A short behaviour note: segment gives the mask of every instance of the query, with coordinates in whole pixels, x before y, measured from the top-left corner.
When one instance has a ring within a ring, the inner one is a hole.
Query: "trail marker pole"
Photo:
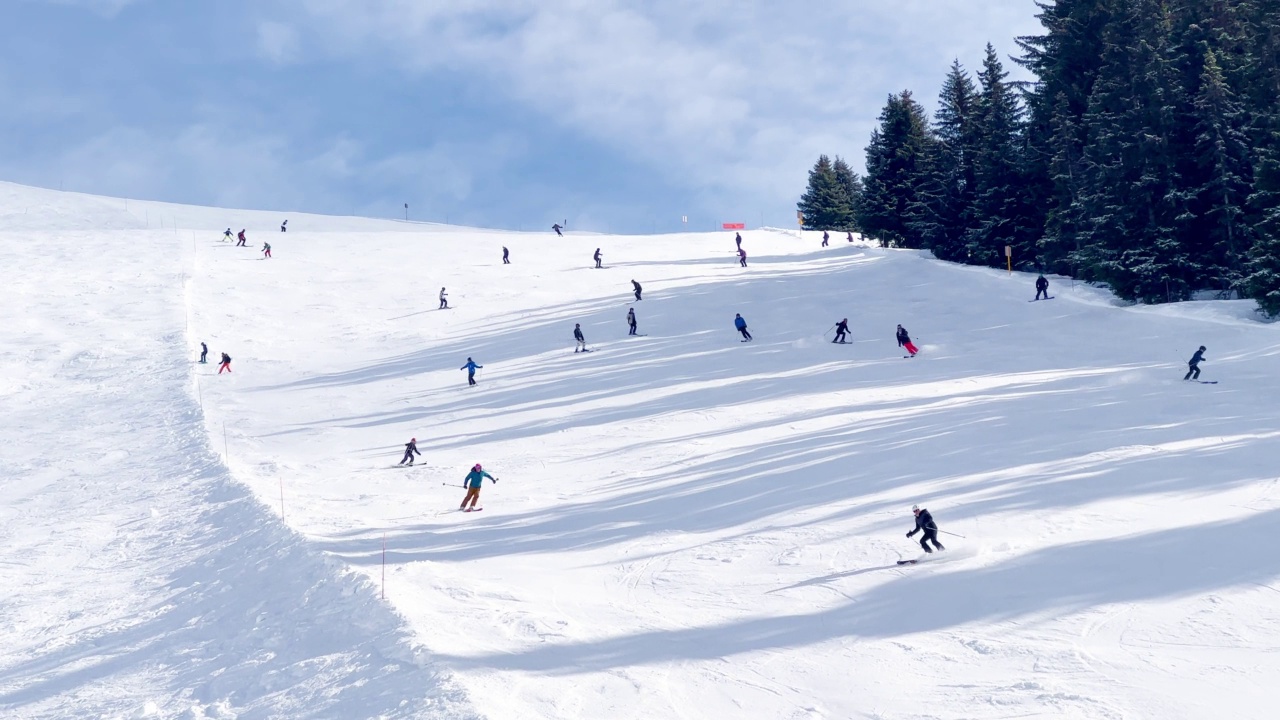
[[[1005,253],[1007,261],[1008,272],[1011,276],[1011,265],[1012,247],[1006,244],[1005,249]]]

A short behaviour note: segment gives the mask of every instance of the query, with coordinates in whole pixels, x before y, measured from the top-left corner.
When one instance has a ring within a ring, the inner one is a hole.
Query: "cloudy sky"
[[[889,0],[833,2],[746,0],[278,0],[0,0],[0,179],[85,192],[198,204],[394,217],[409,202],[411,218],[529,230],[567,219],[571,228],[624,232],[678,231],[684,214],[694,230],[729,221],[790,226],[808,169],[820,153],[844,156],[860,169],[866,140],[887,94],[909,87],[932,110],[943,74],[954,57],[975,72],[987,41],[1005,57],[1016,52],[1013,37],[1038,31],[1033,0]]]

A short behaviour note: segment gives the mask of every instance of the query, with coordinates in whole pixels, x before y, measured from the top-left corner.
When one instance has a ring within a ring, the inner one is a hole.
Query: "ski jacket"
[[[1036,281],[1035,285],[1036,289],[1041,291],[1046,290],[1049,284],[1046,278],[1040,276]]]
[[[748,256],[747,255],[746,251],[740,248],[739,247],[738,253],[739,257],[744,259]]]
[[[913,536],[915,532],[924,531],[936,531],[937,527],[933,520],[931,515],[927,509],[922,509],[915,518],[916,524],[915,528],[911,533]]]
[[[221,359],[222,363],[230,363],[232,359],[231,358],[228,354],[224,353],[223,352],[221,356],[222,360]]]
[[[243,230],[237,234],[237,238],[240,240],[244,240],[245,239],[245,235]]]
[[[740,316],[736,316],[734,323],[735,327],[739,330],[746,329],[747,325],[746,321]]]
[[[636,325],[635,315],[633,310],[629,310],[627,314],[627,320],[630,325]]]
[[[412,453],[420,456],[421,454],[416,447],[416,442],[405,443],[406,452]]]
[[[474,489],[482,487],[483,479],[487,477],[492,481],[496,482],[495,478],[485,471],[470,471],[467,475],[464,481],[466,487]]]
[[[484,367],[477,364],[473,361],[469,361],[469,362],[460,368],[460,370],[464,369],[469,371],[470,374],[474,374],[475,370]]]
[[[574,333],[573,333],[576,340],[580,342],[584,342],[584,336],[579,328],[575,328]]]
[[[636,281],[632,281],[633,287],[636,292],[640,292],[642,288],[640,284]]]
[[[601,260],[601,254],[599,250],[597,250],[593,255],[593,259],[597,261]]]
[[[1199,366],[1198,365],[1203,359],[1203,351],[1197,350],[1188,363],[1191,367]]]
[[[899,346],[902,346],[911,341],[908,332],[903,328],[899,327],[896,335]]]
[[[836,326],[836,331],[841,332],[848,333],[848,329],[847,322],[842,320]]]

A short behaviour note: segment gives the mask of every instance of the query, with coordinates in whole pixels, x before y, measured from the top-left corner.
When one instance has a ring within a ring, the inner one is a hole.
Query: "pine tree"
[[[969,228],[973,200],[974,178],[973,163],[977,153],[974,117],[978,100],[973,81],[957,59],[945,79],[939,98],[939,109],[934,119],[933,134],[934,140],[920,167],[917,201],[908,208],[910,230],[920,239],[920,243],[941,260],[965,261],[969,258],[963,241]]]
[[[808,188],[796,206],[802,215],[804,229],[834,229],[842,226],[849,212],[849,201],[845,191],[837,177],[834,167],[827,155],[821,155],[814,167],[810,172]]]
[[[835,229],[848,232],[859,231],[857,221],[863,193],[863,186],[861,178],[855,173],[846,161],[837,156],[832,169],[842,191],[841,221],[832,227]]]
[[[1259,152],[1255,172],[1255,187],[1248,203],[1256,220],[1252,227],[1254,242],[1249,253],[1248,275],[1241,284],[1245,294],[1257,301],[1262,311],[1270,317],[1280,316],[1280,124],[1272,130],[1270,139]]]
[[[919,247],[919,242],[908,226],[909,208],[920,200],[921,166],[930,150],[931,138],[928,132],[928,119],[923,107],[913,99],[910,90],[896,95],[891,95],[880,115],[880,125],[872,134],[871,141],[866,150],[866,171],[858,223],[864,234],[879,239],[885,246]]]

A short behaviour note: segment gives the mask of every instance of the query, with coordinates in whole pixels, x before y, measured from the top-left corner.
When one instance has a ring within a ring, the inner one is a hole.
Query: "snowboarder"
[[[821,247],[829,247],[829,232],[824,230],[822,238],[822,242]]]
[[[835,327],[836,332],[835,339],[831,342],[844,344],[846,342],[845,338],[848,332],[847,317],[838,322]]]
[[[561,230],[564,228],[560,224],[556,223],[558,224],[553,224],[552,228],[559,238],[563,236]]]
[[[642,287],[639,283],[632,279],[631,283],[633,287],[635,298],[637,301],[641,300]]]
[[[207,344],[201,341],[201,348],[202,348],[200,356],[199,363],[203,364],[207,364],[207,357],[208,351]]]
[[[264,242],[263,246],[262,251],[264,255],[264,259],[269,259],[272,257],[271,252],[271,247],[269,243]]]
[[[1187,373],[1184,377],[1184,380],[1198,380],[1200,374],[1199,363],[1204,360],[1203,355],[1206,350],[1206,346],[1200,346],[1189,361],[1188,364],[1189,369]]]
[[[580,328],[580,324],[575,323],[575,327],[573,334],[576,341],[575,353],[578,353],[579,351],[586,352],[585,338]]]
[[[468,490],[459,509],[468,512],[474,510],[479,497],[484,478],[489,478],[494,484],[499,480],[483,470],[481,464],[476,463],[464,479],[463,486]],[[468,509],[468,502],[471,503]]]
[[[901,324],[897,325],[896,336],[899,346],[905,348],[909,353],[912,358],[918,353],[918,348],[912,342],[907,331]]]
[[[471,387],[477,384],[475,380],[475,370],[483,368],[483,366],[476,364],[471,357],[468,357],[467,363],[459,369],[468,371],[468,382]]]
[[[502,258],[503,264],[510,264],[509,257],[509,251],[507,247],[503,246],[502,250],[503,250]]]
[[[1049,284],[1046,278],[1041,273],[1038,277],[1035,283],[1036,291],[1037,289],[1035,300],[1039,300],[1043,294],[1045,300],[1050,298],[1047,293],[1047,289]]]
[[[735,240],[737,248],[741,250],[742,239],[740,233],[735,233]]]
[[[597,248],[594,253],[593,258],[595,262],[595,268],[602,268],[602,256],[600,248]]]
[[[633,307],[628,309],[627,320],[629,327],[629,335],[637,335],[637,323]]]
[[[916,524],[914,529],[905,535],[909,538],[913,537],[916,532],[924,532],[920,544],[926,553],[934,552],[927,544],[931,542],[936,550],[945,550],[944,546],[937,540],[938,529],[929,511],[918,506],[912,506]]]
[[[218,374],[221,374],[224,370],[229,373],[231,372],[230,364],[231,362],[231,357],[227,353],[223,352],[221,355],[221,361]]]
[[[734,323],[735,327],[743,336],[745,341],[749,341],[753,339],[747,328],[747,324],[740,314],[735,314],[735,319]]]
[[[439,294],[439,305],[438,309],[448,309],[447,297],[446,288],[442,287]]]
[[[420,456],[421,455],[416,446],[416,438],[411,438],[410,442],[405,444],[405,451],[404,458],[400,461],[399,465],[403,465],[412,466],[414,462],[414,455]]]
[[[243,229],[237,234],[238,241],[235,246],[247,246],[246,241],[245,230]]]
[[[739,247],[738,252],[741,267],[747,267],[747,252]]]
[[[233,233],[229,227],[224,231],[224,235],[221,241],[230,241],[233,237]]]
[[[281,231],[282,233],[287,232],[287,224],[288,220],[286,218],[282,223],[281,227]]]

